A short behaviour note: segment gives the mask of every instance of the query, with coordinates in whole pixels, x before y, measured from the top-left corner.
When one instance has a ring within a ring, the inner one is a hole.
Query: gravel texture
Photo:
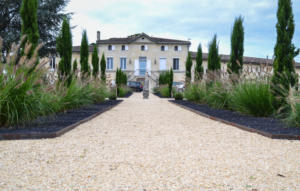
[[[254,129],[269,133],[275,135],[295,135],[300,136],[300,127],[289,127],[285,124],[279,120],[274,118],[268,117],[270,118],[256,117],[244,115],[233,111],[228,110],[216,109],[215,109],[204,104],[199,104],[188,101],[182,100],[173,100],[170,102],[173,102],[201,112],[211,116],[219,118],[225,120],[248,127]]]
[[[0,141],[0,190],[105,190],[110,191],[133,190],[142,191],[161,190],[165,191],[172,190],[239,190],[269,190],[274,191],[289,190],[293,191],[300,190],[300,141],[275,140],[241,130],[203,117],[174,105],[167,100],[151,95],[149,100],[144,100],[141,93],[135,93],[116,107],[56,139],[8,141]]]

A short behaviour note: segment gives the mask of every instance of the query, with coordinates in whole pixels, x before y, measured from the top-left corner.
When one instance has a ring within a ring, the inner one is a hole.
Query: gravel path
[[[135,94],[111,110],[82,125],[60,137],[53,139],[36,140],[0,141],[0,190],[105,190],[109,191],[134,190],[142,191],[161,190],[165,191],[172,190],[249,190],[253,191],[268,190],[300,190],[300,141],[274,140],[255,134],[243,131],[233,127],[205,118],[183,109],[153,95],[147,100],[142,100],[142,94]]]

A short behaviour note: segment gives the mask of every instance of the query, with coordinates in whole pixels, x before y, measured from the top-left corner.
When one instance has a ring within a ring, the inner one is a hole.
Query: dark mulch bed
[[[233,111],[225,110],[213,109],[207,105],[199,104],[183,100],[171,100],[170,102],[174,103],[196,112],[199,114],[209,115],[207,117],[227,123],[238,127],[245,130],[258,133],[271,138],[286,139],[300,139],[300,127],[287,127],[284,123],[277,119],[273,118],[265,118],[255,117],[243,115]]]
[[[110,100],[97,104],[95,104],[76,109],[69,110],[63,113],[59,113],[55,115],[45,117],[41,117],[35,120],[31,123],[23,126],[8,128],[4,128],[0,129],[0,140],[11,139],[30,139],[47,138],[51,138],[59,136],[68,131],[72,129],[83,122],[87,121],[96,116],[106,111],[115,106],[121,102],[121,100]]]

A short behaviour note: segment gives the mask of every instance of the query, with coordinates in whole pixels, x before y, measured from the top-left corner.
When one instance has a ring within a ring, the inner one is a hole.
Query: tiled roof
[[[72,52],[80,52],[80,46],[73,46],[72,48]],[[93,48],[94,46],[93,45],[89,45],[89,52],[93,52]]]
[[[158,44],[180,44],[189,45],[192,43],[189,41],[179,40],[173,39],[161,38],[148,36],[148,35],[144,33],[139,33],[141,34],[137,34],[129,36],[125,38],[112,38],[103,40],[99,40],[98,39],[97,44],[129,44],[133,42],[139,38],[143,37],[147,38],[151,41]]]
[[[265,64],[272,65],[273,63],[273,59],[259,58],[253,57],[249,57],[245,56],[243,59],[243,63],[248,64],[252,64],[256,65],[261,64]],[[220,54],[221,61],[224,62],[229,62],[230,58],[230,55],[226,55]],[[202,54],[203,60],[207,60],[208,58],[208,53],[204,53]],[[197,52],[190,52],[191,54],[192,59],[196,59],[196,56]],[[296,63],[296,67],[299,68],[300,68],[300,63]]]

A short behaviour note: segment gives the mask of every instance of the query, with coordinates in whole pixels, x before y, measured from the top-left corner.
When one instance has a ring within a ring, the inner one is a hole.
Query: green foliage
[[[173,80],[173,70],[171,67],[170,72],[168,85],[170,98],[171,96],[172,98],[172,94]]]
[[[274,113],[274,109],[272,103],[272,95],[271,91],[270,86],[268,83],[261,81],[246,81],[238,84],[233,90],[230,100],[230,107],[235,110],[241,113],[255,116],[260,117],[267,117],[273,114]]]
[[[97,46],[95,44],[92,56],[92,62],[93,70],[92,75],[93,73],[94,78],[98,78],[97,77],[99,73],[99,59]]]
[[[78,69],[78,64],[76,58],[73,63],[73,73],[76,73]]]
[[[22,125],[30,122],[38,117],[79,107],[88,104],[102,102],[108,94],[107,93],[106,86],[95,80],[88,82],[79,81],[75,78],[71,79],[70,87],[62,85],[65,83],[49,84],[45,78],[46,74],[43,68],[46,62],[40,61],[37,62],[37,54],[39,45],[34,52],[33,57],[29,58],[24,55],[16,66],[16,55],[19,50],[15,50],[12,54],[8,54],[8,63],[4,64],[0,63],[0,126],[8,127],[14,125]],[[25,55],[29,49],[30,45],[26,45],[25,50]],[[37,63],[36,67],[32,67],[36,63]]]
[[[106,82],[106,76],[105,71],[106,73],[106,62],[105,57],[103,52],[100,64],[101,70],[101,80],[104,82]]]
[[[167,98],[171,97],[171,96],[168,85],[163,85],[159,87],[159,92],[161,96]]]
[[[221,66],[219,54],[218,52],[219,48],[217,42],[217,35],[214,35],[213,39],[209,44],[208,62],[208,70],[211,71],[217,71],[221,69]]]
[[[159,78],[159,85],[164,85],[169,83],[170,75],[170,71],[165,71],[167,72],[160,73]]]
[[[24,42],[21,46],[23,48],[22,53],[23,54],[24,53],[25,43],[27,43],[27,42],[31,44],[31,48],[27,55],[29,59],[30,58],[32,57],[35,49],[38,45],[39,37],[38,24],[37,20],[37,16],[38,0],[23,0],[20,12],[21,17],[22,21],[21,28],[21,36],[25,36],[26,40]]]
[[[190,52],[189,52],[187,57],[185,65],[186,67],[186,84],[189,84],[191,81],[191,73],[192,63],[193,65],[191,56]]]
[[[89,55],[89,47],[88,43],[87,34],[86,30],[84,30],[82,36],[82,38],[80,50],[80,58],[81,70],[81,74],[83,78],[91,76],[90,75],[90,70],[88,61]]]
[[[228,68],[228,72],[230,73],[232,72],[239,75],[241,73],[243,65],[244,44],[244,34],[243,19],[240,15],[239,17],[235,19],[234,26],[231,35],[231,51],[230,60],[227,66]]]
[[[118,88],[118,97],[124,97],[128,94],[132,92],[132,91],[128,86],[122,85],[119,87]]]
[[[117,89],[112,89],[109,94],[109,100],[116,100],[117,99],[116,90]]]
[[[125,73],[120,69],[118,68],[116,72],[116,82],[117,86],[126,85],[127,83],[127,77],[126,73]]]
[[[208,87],[207,88],[205,98],[206,103],[210,106],[214,108],[220,109],[224,109],[228,108],[228,104],[230,97],[230,91],[225,87],[229,87],[227,83],[226,85],[218,81],[217,81],[213,83]]]
[[[72,35],[70,27],[69,21],[66,17],[63,21],[62,28],[60,33],[57,39],[57,51],[58,53],[61,58],[61,60],[59,64],[59,78],[61,82],[63,79],[64,78],[68,78],[67,83],[68,86],[70,83],[71,78],[72,58]]]
[[[298,127],[300,126],[300,103],[295,103],[295,105],[294,105],[292,110],[289,112],[288,116],[284,120],[289,126]]]
[[[186,89],[184,93],[184,97],[189,101],[191,101],[201,103],[205,103],[206,91],[206,86],[201,83],[198,83],[194,84],[190,84]]]
[[[198,46],[196,58],[195,76],[195,81],[200,81],[203,77],[204,70],[202,64],[203,60],[202,55],[202,47],[200,43]]]
[[[283,106],[288,104],[285,96],[280,89],[283,87],[288,93],[290,87],[295,85],[298,79],[295,74],[295,67],[293,63],[294,58],[299,54],[299,48],[297,51],[292,41],[295,29],[292,7],[292,3],[291,0],[278,0],[278,4],[277,17],[278,21],[276,25],[277,35],[277,39],[276,44],[274,50],[275,60],[274,58],[273,71],[274,69],[272,80],[272,91],[274,95],[274,105],[276,109],[278,109]]]
[[[71,14],[65,13],[65,8],[70,0],[38,0],[37,15],[38,29],[40,36],[40,42],[43,43],[43,47],[39,51],[40,58],[45,56],[54,55],[56,52],[56,39],[59,33],[61,24],[64,18],[67,17],[69,18]],[[9,52],[12,43],[20,41],[21,27],[21,20],[20,11],[22,3],[22,0],[2,0],[0,3],[0,35],[3,39],[4,43],[3,51]],[[33,12],[29,11],[29,14],[25,17],[32,17]],[[24,0],[23,3],[27,3]]]
[[[174,97],[176,101],[177,100],[183,100],[183,94],[180,92],[176,92]]]

